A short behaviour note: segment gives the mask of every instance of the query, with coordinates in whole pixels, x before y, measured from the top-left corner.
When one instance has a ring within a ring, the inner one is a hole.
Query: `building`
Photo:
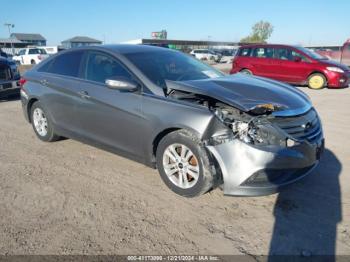
[[[19,40],[12,38],[0,38],[0,46],[1,50],[9,55],[13,55],[17,53],[18,53],[19,50],[26,47],[27,45],[27,44],[22,42]]]
[[[180,40],[160,39],[138,39],[134,40],[123,42],[123,44],[139,44],[159,46],[173,49],[180,50],[184,52],[189,52],[194,49],[234,49],[239,47],[240,43],[235,42],[213,41],[191,40]]]
[[[82,46],[98,45],[102,44],[102,41],[94,39],[89,37],[83,36],[78,36],[71,38],[61,42],[63,47],[69,49],[67,48],[72,48]]]
[[[24,43],[28,45],[39,46],[46,46],[46,39],[40,34],[19,33],[18,33],[12,33],[11,36],[12,39],[15,39]]]

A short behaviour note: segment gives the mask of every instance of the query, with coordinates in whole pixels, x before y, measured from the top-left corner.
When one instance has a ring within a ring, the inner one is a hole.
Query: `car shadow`
[[[17,101],[20,100],[20,95],[18,94],[14,95],[12,95],[5,97],[0,97],[0,103],[5,102]]]
[[[281,261],[280,255],[294,255],[292,256],[283,256],[283,261],[297,261],[295,255],[302,257],[311,257],[321,255],[323,256],[317,258],[323,261],[335,261],[336,241],[337,233],[337,224],[342,220],[341,199],[341,190],[339,182],[339,177],[342,169],[342,165],[333,152],[327,149],[322,157],[320,164],[313,174],[279,193],[274,209],[275,221],[270,244],[269,255],[268,261]]]

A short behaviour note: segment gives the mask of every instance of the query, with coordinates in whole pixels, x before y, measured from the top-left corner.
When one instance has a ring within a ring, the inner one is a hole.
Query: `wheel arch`
[[[197,136],[198,136],[199,139],[201,139],[201,135],[195,130],[189,127],[177,126],[178,127],[173,126],[175,127],[171,127],[161,130],[163,131],[158,132],[157,134],[154,138],[152,142],[151,154],[152,162],[156,163],[155,162],[156,156],[156,152],[160,141],[167,135],[175,131],[181,130],[185,130],[192,133]]]
[[[239,71],[240,73],[245,70],[248,71],[250,71],[253,76],[254,74],[254,73],[252,69],[252,68],[245,66],[247,67],[242,67]]]
[[[26,112],[28,116],[28,120],[30,124],[32,120],[31,119],[31,109],[34,103],[40,100],[37,98],[31,98],[28,102],[26,109]]]

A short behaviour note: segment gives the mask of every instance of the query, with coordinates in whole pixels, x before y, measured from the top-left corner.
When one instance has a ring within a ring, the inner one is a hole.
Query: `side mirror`
[[[112,89],[116,89],[122,91],[127,91],[132,92],[137,90],[139,86],[136,82],[126,78],[120,77],[115,77],[117,78],[106,79],[105,83],[108,87]]]
[[[294,56],[294,61],[297,62],[301,62],[302,60],[300,56]]]

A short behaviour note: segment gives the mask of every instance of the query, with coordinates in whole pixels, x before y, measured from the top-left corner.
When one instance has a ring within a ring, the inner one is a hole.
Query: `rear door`
[[[80,69],[84,51],[78,50],[77,51],[65,53],[50,61],[38,69],[38,81],[41,86],[42,94],[43,98],[42,101],[52,120],[61,133],[79,133],[78,121],[80,117],[76,114],[76,110],[79,106],[80,99],[79,88],[81,84],[81,79],[79,79]]]
[[[79,105],[76,109],[77,115],[79,116],[78,123],[81,134],[90,139],[117,149],[122,152],[135,156],[139,156],[142,148],[141,144],[143,133],[142,124],[143,126],[143,115],[141,111],[141,101],[142,97],[140,91],[133,92],[121,91],[107,87],[105,80],[116,77],[123,77],[140,83],[126,67],[115,57],[107,53],[99,51],[88,51],[85,56],[84,61],[84,65],[81,76],[85,79],[83,83],[78,86],[80,95],[81,94]]]
[[[273,65],[274,61],[274,51],[272,47],[256,47],[253,51],[252,56],[250,62],[251,60],[253,74],[260,76],[272,78],[274,78],[274,69]]]

